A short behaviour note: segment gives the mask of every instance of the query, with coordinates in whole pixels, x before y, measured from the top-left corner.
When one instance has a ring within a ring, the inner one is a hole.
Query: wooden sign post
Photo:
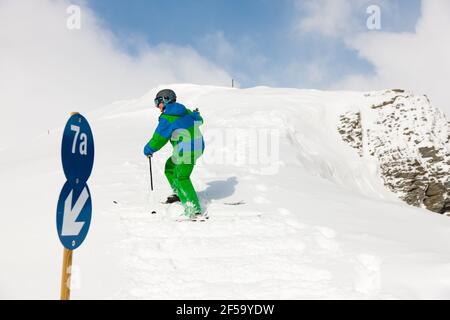
[[[70,300],[70,294],[72,263],[73,251],[65,248],[64,247],[63,258],[62,274],[61,281],[61,292],[60,299],[63,300]]]

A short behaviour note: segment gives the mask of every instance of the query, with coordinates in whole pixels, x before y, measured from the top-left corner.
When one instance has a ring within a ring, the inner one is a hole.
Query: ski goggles
[[[156,107],[159,107],[159,104],[162,103],[165,105],[167,105],[171,101],[169,97],[159,97],[154,100],[154,102]]]

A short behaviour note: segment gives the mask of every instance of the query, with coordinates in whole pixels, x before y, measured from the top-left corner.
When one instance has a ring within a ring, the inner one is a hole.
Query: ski
[[[245,201],[241,200],[242,201],[229,203],[224,203],[224,205],[233,206],[237,206],[246,204]]]

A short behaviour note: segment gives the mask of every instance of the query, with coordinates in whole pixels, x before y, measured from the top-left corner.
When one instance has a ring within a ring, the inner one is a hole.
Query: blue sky
[[[244,87],[260,85],[325,88],[332,86],[334,82],[351,74],[359,73],[366,74],[373,72],[373,66],[355,51],[347,46],[341,36],[332,37],[315,32],[300,32],[295,28],[310,14],[308,1],[290,0],[166,0],[87,0],[88,5],[103,21],[107,29],[113,32],[122,42],[123,48],[132,53],[134,49],[127,40],[132,35],[140,35],[151,45],[166,43],[192,47],[200,54],[227,71]],[[420,0],[394,0],[374,1],[355,0],[352,6],[353,30],[363,30],[367,17],[365,10],[368,4],[379,4],[382,8],[383,31],[396,32],[413,32],[420,13]]]

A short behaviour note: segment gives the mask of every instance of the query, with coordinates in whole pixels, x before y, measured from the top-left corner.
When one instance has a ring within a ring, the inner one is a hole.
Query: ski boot
[[[164,204],[173,204],[171,203],[181,202],[179,197],[177,196],[179,195],[174,194],[170,196],[169,196]]]

